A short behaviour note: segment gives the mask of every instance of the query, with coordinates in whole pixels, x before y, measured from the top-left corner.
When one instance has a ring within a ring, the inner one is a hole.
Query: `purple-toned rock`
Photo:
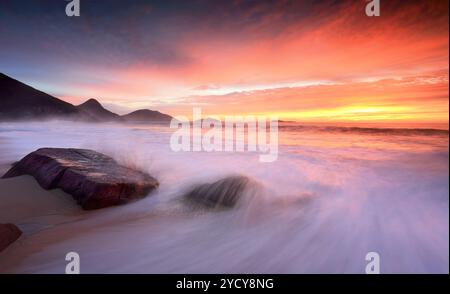
[[[13,224],[0,224],[0,251],[4,250],[6,248],[12,243],[18,239],[21,236],[22,232],[18,227]]]
[[[8,178],[27,174],[33,176],[44,189],[50,189],[59,188],[72,196],[85,210],[97,209],[124,203],[131,199],[141,198],[146,196],[151,191],[159,186],[158,181],[149,175],[120,165],[113,159],[105,155],[92,150],[80,149],[43,148],[29,154],[13,166],[2,178]]]
[[[192,205],[196,205],[207,208],[233,208],[240,201],[246,189],[250,186],[250,182],[248,178],[244,176],[230,176],[212,183],[207,183],[198,185],[192,188],[188,193],[184,195],[185,199]]]

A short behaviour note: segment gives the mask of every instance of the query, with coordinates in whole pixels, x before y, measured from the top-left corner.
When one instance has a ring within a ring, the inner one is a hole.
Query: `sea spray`
[[[103,152],[100,147],[105,145],[118,155],[134,141],[139,164],[157,176],[162,185],[156,194],[131,204],[94,213],[76,215],[76,210],[52,208],[51,218],[34,210],[14,222],[43,228],[0,257],[0,272],[62,273],[66,264],[64,257],[69,251],[79,252],[84,273],[237,273],[365,273],[367,252],[377,252],[380,256],[382,273],[447,273],[449,257],[448,196],[448,132],[366,131],[348,129],[330,130],[295,126],[291,129],[283,124],[279,136],[279,157],[274,163],[263,164],[251,153],[199,152],[172,152],[169,145],[171,129],[152,126],[115,126],[104,124],[49,123],[0,123],[0,154],[4,164],[14,162],[33,150],[46,146],[88,148]],[[193,185],[211,183],[236,173],[248,177],[262,187],[262,191],[243,198],[250,201],[229,210],[195,212],[184,207],[180,199]],[[42,192],[36,198],[32,193],[13,198],[15,188],[9,191],[1,190],[0,210],[11,212],[20,205],[12,200],[39,202],[38,208],[49,203]],[[58,218],[58,225],[52,225],[53,218]]]

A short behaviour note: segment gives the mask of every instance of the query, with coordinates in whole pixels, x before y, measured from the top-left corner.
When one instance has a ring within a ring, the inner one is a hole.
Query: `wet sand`
[[[5,179],[0,179],[0,223],[12,223],[16,225],[21,229],[23,233],[21,237],[2,252],[0,254],[0,272],[10,272],[10,270],[18,260],[14,260],[14,262],[5,262],[10,257],[12,253],[22,250],[28,246],[33,244],[29,244],[35,235],[44,230],[48,229],[80,219],[85,213],[78,207],[71,196],[58,189],[52,190],[43,190],[32,176],[22,176],[20,177]],[[26,258],[27,254],[22,256]]]

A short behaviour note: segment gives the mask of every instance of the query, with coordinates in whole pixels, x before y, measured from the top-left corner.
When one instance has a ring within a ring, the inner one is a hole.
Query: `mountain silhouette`
[[[76,107],[71,104],[54,97],[25,84],[19,81],[0,73],[0,120],[11,120],[30,119],[41,118],[62,117],[75,119],[80,118],[89,120],[90,118],[81,113]]]
[[[128,122],[149,122],[153,121],[164,122],[169,121],[173,118],[169,115],[157,111],[145,109],[141,109],[143,110],[138,110],[122,116],[123,119]]]
[[[85,102],[77,106],[77,108],[83,112],[84,112],[100,121],[120,121],[121,117],[117,114],[110,111],[104,108],[97,100],[93,99],[90,99]]]
[[[95,99],[90,99],[80,105],[76,106],[59,99],[25,84],[0,72],[0,121],[8,121],[46,119],[59,119],[80,121],[93,122],[103,122],[107,121],[126,122],[166,122],[172,120],[171,116],[157,111],[146,109],[138,110],[123,116],[121,116],[106,109]]]

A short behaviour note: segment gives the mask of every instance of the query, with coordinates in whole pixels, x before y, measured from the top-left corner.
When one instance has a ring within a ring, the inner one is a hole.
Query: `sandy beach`
[[[85,214],[76,204],[73,200],[71,196],[58,189],[49,191],[42,189],[32,176],[22,176],[17,178],[5,179],[0,179],[0,223],[14,223],[21,229],[23,233],[21,237],[0,254],[1,265],[0,272],[5,273],[14,272],[14,266],[20,265],[20,258],[15,258],[9,259],[12,255],[16,256],[15,252],[21,252],[20,256],[26,257],[34,252],[39,251],[39,238],[34,237],[44,231],[50,231],[59,226],[82,219]],[[30,245],[34,248],[31,250],[27,249]]]
[[[197,152],[173,153],[168,147],[170,133],[160,127],[76,124],[47,122],[38,125],[25,123],[0,125],[2,165],[6,169],[27,154],[41,147],[62,147],[87,148],[107,154],[126,166],[136,167],[158,178],[160,187],[145,198],[123,205],[86,212],[67,194],[57,189],[48,191],[41,188],[32,176],[0,179],[0,223],[15,223],[24,233],[21,237],[0,254],[0,273],[64,273],[67,253],[74,251],[81,255],[81,273],[231,273],[238,272],[261,273],[359,273],[364,271],[366,253],[375,250],[384,256],[383,272],[442,273],[448,270],[448,131],[332,129],[285,127],[280,137],[280,155],[278,161],[265,165],[261,164],[256,153],[217,153]],[[228,211],[197,211],[188,209],[180,199],[192,185],[214,181],[236,172],[249,178],[259,193],[243,194],[244,204]]]
[[[233,274],[222,286],[218,277],[197,277],[202,286],[190,287],[190,277],[177,278],[176,288],[216,289],[234,289],[242,281],[246,289],[283,289],[284,278],[267,279],[272,274],[449,274],[449,260],[449,0],[314,0],[235,0],[231,1],[83,0],[0,0],[0,274],[12,283],[36,291],[34,287],[7,274],[122,274],[158,274],[153,280],[170,283],[170,279],[159,279],[159,274]],[[71,280],[64,284],[52,279],[47,284],[61,290],[96,289]],[[115,288],[116,278],[99,284]],[[137,285],[134,280],[125,283],[125,292]],[[143,284],[155,290],[154,284],[143,278]],[[331,283],[311,280],[313,286]],[[301,282],[292,288],[303,289]]]

